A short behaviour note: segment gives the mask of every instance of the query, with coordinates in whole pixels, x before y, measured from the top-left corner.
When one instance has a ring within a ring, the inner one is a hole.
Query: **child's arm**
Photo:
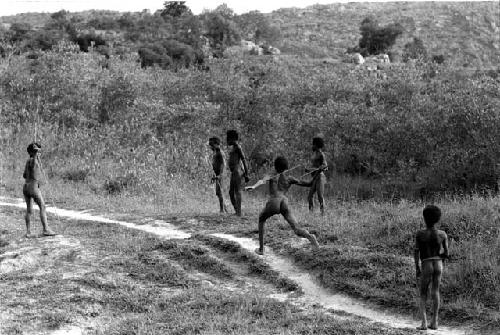
[[[414,259],[416,272],[416,276],[419,277],[421,274],[420,264],[419,261],[420,255],[419,244],[419,240],[418,233],[417,233],[415,245],[414,254]]]
[[[239,145],[235,146],[237,147],[238,153],[240,158],[243,165],[244,170],[244,174],[245,182],[247,182],[249,181],[248,174],[248,169],[246,159],[244,154],[240,146]]]
[[[322,151],[320,155],[321,159],[321,163],[319,167],[320,170],[324,171],[328,169],[328,167],[325,156],[323,152]]]
[[[214,173],[217,178],[219,178],[219,176],[221,176],[224,170],[224,166],[225,162],[224,161],[224,157],[221,152],[217,152],[215,155],[215,163],[213,167]]]
[[[448,238],[446,233],[444,232],[442,232],[443,236],[443,243],[442,241],[443,253],[439,256],[444,260],[449,258],[448,247]]]
[[[25,165],[25,168],[23,174],[23,178],[26,179],[28,175],[29,161],[30,160],[28,160]]]
[[[298,186],[309,187],[312,185],[312,181],[309,181],[299,180],[293,177],[289,177],[289,183],[293,185],[294,184]]]

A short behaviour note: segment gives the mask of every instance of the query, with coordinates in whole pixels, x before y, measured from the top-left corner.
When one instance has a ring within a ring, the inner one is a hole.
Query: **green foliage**
[[[377,194],[405,196],[424,196],[437,192],[470,192],[476,190],[493,190],[497,189],[500,121],[496,108],[499,97],[497,79],[484,74],[475,75],[459,73],[452,67],[441,66],[438,76],[429,79],[428,72],[435,65],[424,63],[394,65],[384,70],[387,79],[375,79],[361,69],[350,65],[336,66],[285,56],[277,60],[261,57],[248,58],[246,62],[222,60],[211,60],[209,73],[182,66],[175,72],[159,68],[142,70],[134,60],[113,59],[113,66],[106,70],[100,66],[101,56],[91,52],[88,57],[63,49],[44,53],[34,61],[19,56],[11,59],[8,67],[1,67],[2,122],[13,125],[11,131],[38,123],[39,130],[54,124],[45,131],[60,137],[57,152],[74,155],[67,143],[83,141],[96,150],[84,162],[82,168],[88,167],[99,184],[116,177],[104,171],[99,172],[89,162],[109,160],[109,170],[125,176],[129,168],[136,172],[138,189],[147,189],[156,183],[158,171],[186,175],[198,180],[208,174],[206,139],[214,135],[223,136],[225,128],[234,127],[240,130],[245,150],[256,167],[267,158],[283,154],[292,162],[303,162],[309,154],[309,140],[320,131],[325,135],[327,159],[339,174],[348,173],[370,180],[366,196]],[[66,134],[65,127],[81,130]],[[133,157],[135,161],[123,160],[123,155]],[[56,169],[67,170],[70,166],[63,164]],[[88,129],[92,129],[93,137],[88,139]]]
[[[205,36],[209,39],[210,45],[215,52],[215,55],[220,56],[227,47],[237,44],[240,40],[240,32],[235,22],[230,18],[228,14],[223,12],[222,14],[216,11],[213,11],[205,14],[204,20],[206,32]]]
[[[179,17],[183,15],[192,15],[191,11],[185,4],[186,1],[165,1],[164,4],[164,8],[161,12],[161,16],[165,17],[167,16],[174,17]]]
[[[268,44],[273,44],[278,41],[281,37],[280,30],[278,26],[271,24],[271,23],[268,17],[258,11],[253,11],[246,13],[242,14],[235,17],[235,21],[240,29],[242,38],[248,40],[252,41],[257,44],[265,43]]]
[[[403,33],[403,29],[402,25],[398,23],[394,23],[381,27],[375,17],[371,16],[366,18],[361,22],[360,29],[362,38],[359,41],[359,47],[363,55],[375,54],[374,55],[386,52],[395,43],[397,38]]]

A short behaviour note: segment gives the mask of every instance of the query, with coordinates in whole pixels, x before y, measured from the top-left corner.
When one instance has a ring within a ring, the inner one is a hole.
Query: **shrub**
[[[396,40],[403,32],[403,27],[398,23],[394,23],[381,27],[379,25],[378,21],[373,17],[366,17],[361,23],[360,29],[362,37],[359,41],[359,46],[362,51],[363,56],[374,54],[384,53],[394,44]]]
[[[427,58],[427,50],[423,42],[420,38],[416,37],[414,37],[412,41],[405,44],[403,54],[403,60],[406,62],[411,59],[425,61]]]

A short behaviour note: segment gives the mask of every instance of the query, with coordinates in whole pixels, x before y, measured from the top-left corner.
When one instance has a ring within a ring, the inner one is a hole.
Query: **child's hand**
[[[244,175],[245,184],[246,182],[247,184],[250,180],[248,176],[246,175]]]

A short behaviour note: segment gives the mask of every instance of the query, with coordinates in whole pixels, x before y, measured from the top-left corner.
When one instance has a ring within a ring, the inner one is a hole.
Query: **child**
[[[285,176],[283,173],[288,169],[288,163],[285,157],[278,156],[274,163],[277,175],[272,177],[265,177],[264,179],[269,181],[270,198],[259,216],[259,248],[254,251],[262,256],[264,252],[264,225],[267,219],[277,214],[281,214],[289,224],[297,236],[307,238],[315,248],[319,247],[316,237],[305,230],[297,227],[297,221],[290,210],[286,194],[291,185],[295,184],[301,186],[306,186],[309,184],[299,181],[292,177]]]
[[[30,156],[26,163],[25,169],[22,177],[25,179],[25,183],[23,187],[23,193],[27,207],[25,218],[27,232],[25,237],[29,238],[35,237],[35,235],[31,233],[31,229],[30,221],[33,208],[32,199],[36,202],[39,207],[40,213],[40,219],[42,224],[44,236],[53,236],[56,234],[50,230],[47,225],[47,220],[45,204],[40,189],[41,175],[40,156],[41,145],[33,141],[27,148],[27,151]]]
[[[441,215],[440,209],[436,206],[432,205],[427,205],[422,212],[427,229],[418,231],[416,237],[416,243],[414,255],[417,279],[420,277],[420,314],[422,319],[422,323],[418,330],[427,330],[426,307],[426,303],[429,285],[431,284],[431,297],[433,301],[432,310],[433,313],[429,329],[438,329],[439,292],[439,288],[443,270],[443,260],[448,258],[448,239],[445,232],[435,228],[435,224],[439,222]],[[422,269],[420,268],[419,259],[421,259]]]
[[[212,167],[214,172],[214,176],[212,178],[212,182],[215,182],[215,191],[217,196],[219,200],[220,210],[221,213],[227,212],[227,209],[225,207],[223,195],[222,190],[222,178],[224,170],[225,160],[224,154],[220,149],[220,139],[217,137],[211,137],[209,140],[209,145],[213,152],[212,163]]]
[[[312,213],[314,206],[314,202],[313,198],[315,193],[317,194],[320,207],[321,214],[324,214],[324,190],[326,181],[326,177],[323,171],[328,169],[327,163],[322,149],[324,147],[324,143],[323,138],[319,137],[314,137],[312,145],[313,154],[311,160],[312,167],[305,170],[312,173],[312,181],[306,186],[310,186],[310,190],[308,195],[309,209]]]
[[[248,174],[248,170],[245,156],[238,142],[239,137],[237,130],[227,130],[227,145],[232,147],[229,156],[228,164],[231,174],[229,193],[231,202],[235,210],[237,216],[242,216],[241,210],[242,194],[241,196],[242,177],[244,177],[246,183],[249,181]],[[243,171],[241,170],[243,165]]]

